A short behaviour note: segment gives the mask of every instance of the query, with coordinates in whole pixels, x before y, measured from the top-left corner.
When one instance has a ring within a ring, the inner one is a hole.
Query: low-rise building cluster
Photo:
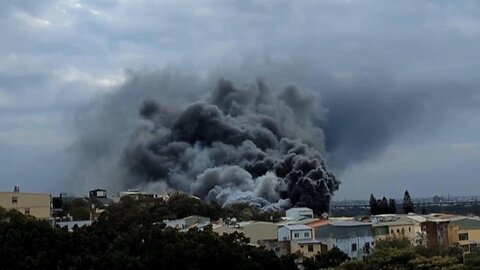
[[[262,246],[275,252],[278,256],[290,254],[297,254],[300,258],[311,257],[319,253],[324,253],[336,247],[353,259],[360,259],[369,254],[377,242],[386,239],[406,239],[413,245],[437,247],[457,246],[463,249],[465,253],[480,251],[480,218],[476,216],[464,216],[445,214],[435,214],[421,215],[412,213],[408,214],[390,214],[356,217],[314,217],[312,209],[301,207],[288,209],[280,222],[250,221],[237,222],[235,218],[224,220],[212,221],[209,217],[191,216],[174,220],[162,220],[166,228],[173,228],[184,232],[194,227],[201,230],[208,227],[218,234],[242,233],[247,237],[252,245]],[[168,200],[168,196],[162,196],[135,190],[129,190],[121,193],[117,200],[107,198],[107,190],[99,189],[90,191],[88,197],[81,198],[91,205],[90,220],[74,220],[71,216],[52,218],[56,205],[60,202],[71,202],[74,198],[62,193],[60,197],[52,197],[48,194],[21,192],[16,186],[13,192],[0,192],[0,206],[8,210],[13,209],[25,214],[41,219],[50,219],[53,225],[64,227],[71,231],[74,227],[90,226],[107,206],[126,196],[131,197],[145,207],[164,203]]]
[[[213,231],[220,233],[231,233],[235,231],[244,233],[250,240],[250,244],[263,246],[274,251],[278,256],[295,253],[301,258],[313,256],[317,254],[326,252],[336,247],[353,259],[360,259],[369,254],[378,241],[389,239],[406,239],[414,246],[419,245],[423,246],[438,247],[457,246],[463,249],[466,253],[480,251],[480,217],[440,214],[419,215],[415,214],[394,214],[358,217],[323,218],[301,217],[288,213],[295,212],[306,212],[305,208],[293,208],[288,211],[284,220],[276,223],[251,221],[234,224],[213,224]]]
[[[279,256],[295,253],[301,258],[308,257],[312,257],[317,254],[326,252],[334,247],[338,248],[344,252],[353,259],[362,258],[369,253],[375,241],[372,229],[372,223],[369,221],[359,221],[353,218],[330,218],[326,217],[314,218],[312,210],[307,208],[292,208],[287,210],[285,218],[279,222],[261,222],[255,221],[241,222],[237,224],[213,224],[213,230],[219,234],[228,233],[235,231],[243,233],[249,238],[251,244],[256,245],[263,246],[274,251]]]

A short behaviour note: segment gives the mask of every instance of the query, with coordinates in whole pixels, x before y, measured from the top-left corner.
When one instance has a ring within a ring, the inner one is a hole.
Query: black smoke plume
[[[74,121],[78,138],[70,151],[75,157],[69,189],[73,192],[82,192],[99,187],[108,188],[112,193],[134,187],[159,193],[176,189],[196,194],[209,201],[215,200],[224,204],[243,201],[257,204],[264,207],[288,207],[294,205],[328,205],[329,198],[338,187],[338,183],[329,171],[341,175],[344,170],[378,156],[395,140],[410,133],[420,140],[429,140],[446,119],[468,109],[476,111],[479,99],[477,89],[455,84],[434,85],[413,83],[405,85],[366,80],[344,83],[308,70],[278,68],[274,65],[267,68],[248,68],[249,72],[244,75],[236,69],[226,74],[210,75],[206,78],[177,69],[166,69],[162,71],[133,71],[127,73],[125,83],[113,92],[95,99],[85,107],[81,107]],[[235,82],[249,81],[254,76],[264,77],[272,85],[270,90],[263,82],[240,87],[226,81],[216,81],[220,77],[233,78]],[[292,81],[321,92],[321,101],[315,93],[290,87],[277,91]],[[320,153],[327,158],[330,171],[325,169]],[[316,167],[320,164],[321,170],[308,171],[309,167]],[[302,171],[302,175],[296,174],[287,175],[292,171]],[[312,178],[318,185],[307,185]],[[303,180],[308,174],[308,181]]]
[[[138,129],[128,142],[123,152],[122,165],[132,177],[128,185],[132,186],[161,184],[166,190],[181,190],[197,196],[208,202],[216,202],[223,206],[235,203],[246,203],[260,207],[265,210],[301,206],[311,207],[317,215],[329,210],[330,199],[339,186],[339,180],[328,170],[321,152],[324,138],[322,130],[313,125],[319,118],[318,98],[312,93],[304,93],[294,86],[288,86],[278,94],[273,94],[261,80],[254,85],[240,87],[227,80],[220,80],[210,97],[200,102],[195,102],[180,110],[173,110],[164,104],[153,100],[145,100],[139,110],[139,116],[145,120],[147,125]]]

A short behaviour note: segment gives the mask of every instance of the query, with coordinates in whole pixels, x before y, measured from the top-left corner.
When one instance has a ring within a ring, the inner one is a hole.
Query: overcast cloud
[[[226,77],[238,83],[251,83],[261,76],[273,88],[279,88],[290,82],[320,94],[322,107],[328,110],[327,118],[319,120],[326,131],[326,146],[332,166],[342,183],[335,199],[368,197],[370,193],[399,197],[406,188],[415,197],[439,194],[462,195],[480,194],[480,183],[476,170],[480,164],[480,49],[480,4],[476,1],[272,1],[131,1],[123,0],[21,1],[8,0],[0,2],[0,190],[11,190],[16,183],[24,190],[56,192],[65,191],[82,194],[101,180],[93,179],[82,185],[70,185],[71,171],[76,165],[72,147],[82,132],[82,120],[90,117],[83,115],[106,100],[123,99],[122,85],[136,77],[148,89],[139,91],[140,95],[130,94],[133,101],[150,97],[189,100],[204,96],[219,77]],[[189,78],[187,85],[197,88],[162,92],[159,77],[169,74],[176,78]],[[125,106],[121,115],[126,115],[125,124],[134,121],[136,108]],[[121,127],[104,127],[114,130]]]

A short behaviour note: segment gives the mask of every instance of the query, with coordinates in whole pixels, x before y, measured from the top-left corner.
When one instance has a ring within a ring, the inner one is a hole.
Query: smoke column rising
[[[342,175],[348,169],[360,166],[377,157],[391,144],[413,131],[417,140],[421,136],[428,138],[446,119],[462,110],[478,108],[477,89],[455,84],[428,85],[415,83],[407,84],[384,83],[373,80],[363,80],[345,83],[305,68],[301,75],[283,66],[270,65],[238,69],[203,77],[177,69],[129,72],[124,84],[113,92],[94,99],[75,114],[74,128],[78,137],[69,152],[73,154],[72,175],[69,187],[72,192],[83,192],[100,186],[114,192],[134,187],[159,193],[175,190],[181,190],[224,205],[236,202],[248,202],[268,209],[296,205],[318,206],[317,213],[326,208],[333,193],[338,187],[338,182],[330,172]],[[240,87],[227,81],[216,81],[220,77],[233,78],[235,82],[249,81],[256,73],[273,85],[269,88],[262,82]],[[302,90],[292,86],[282,87],[292,81],[322,92],[321,98],[314,92]],[[328,171],[321,153],[328,159]]]
[[[153,100],[145,100],[139,110],[139,115],[146,121],[129,140],[124,149],[121,163],[132,177],[128,185],[142,186],[159,184],[167,190],[181,190],[200,197],[207,202],[216,202],[223,206],[235,203],[246,203],[258,206],[265,210],[302,206],[310,207],[318,214],[327,211],[331,197],[339,186],[339,182],[327,168],[321,153],[324,139],[322,130],[312,124],[317,121],[321,113],[317,96],[312,93],[304,93],[294,86],[289,86],[275,96],[262,81],[250,86],[240,87],[227,80],[220,80],[211,95],[204,101],[195,102],[180,110],[171,108]]]

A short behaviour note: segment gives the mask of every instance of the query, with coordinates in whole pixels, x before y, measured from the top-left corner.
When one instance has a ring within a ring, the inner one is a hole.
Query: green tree
[[[171,212],[175,214],[176,218],[183,218],[192,215],[208,216],[207,207],[200,199],[194,198],[185,193],[178,192],[171,195],[167,203],[167,207]]]
[[[371,215],[377,215],[378,213],[378,208],[377,201],[374,196],[375,195],[371,194],[369,202],[370,210]]]
[[[368,266],[365,261],[359,260],[351,260],[343,263],[334,269],[339,270],[367,270],[368,268]]]
[[[391,198],[390,200],[389,198],[388,207],[388,213],[392,214],[396,214],[397,210],[396,208],[396,204],[395,200]]]
[[[408,249],[412,247],[411,243],[408,239],[404,238],[390,238],[388,239],[380,240],[375,243],[375,246],[374,251],[394,249]]]
[[[424,257],[420,256],[415,258],[410,261],[412,268],[416,270],[429,270],[433,269],[446,270],[461,269],[465,269],[465,267],[457,262],[456,259],[448,256],[444,256]]]
[[[69,215],[73,217],[74,220],[88,220],[90,217],[90,203],[86,200],[82,198],[76,198],[70,202],[66,202],[62,204],[62,211],[59,216],[65,216]]]
[[[346,254],[336,247],[334,247],[325,253],[318,254],[313,257],[315,258],[306,258],[303,263],[303,265],[306,270],[310,270],[328,268],[332,268],[338,266],[344,262],[349,259],[348,255]]]
[[[380,202],[380,207],[379,214],[387,214],[391,211],[390,210],[387,198],[385,197],[384,196]]]
[[[409,193],[407,189],[404,194],[403,203],[403,209],[405,214],[407,214],[413,212],[414,212],[414,206]]]
[[[479,269],[480,267],[480,254],[475,253],[465,254],[465,262],[464,262],[466,266],[470,267],[473,269]]]
[[[187,232],[180,232],[176,229],[166,228],[154,221],[154,216],[159,217],[176,213],[168,211],[163,208],[149,209],[130,198],[124,198],[120,203],[109,206],[99,219],[89,227],[81,227],[69,233],[66,229],[54,228],[49,224],[24,215],[14,210],[8,211],[0,210],[0,269],[171,269],[211,269],[213,265],[218,268],[235,270],[246,269],[268,269],[291,270],[296,269],[295,256],[277,257],[274,252],[249,245],[249,240],[243,234],[219,235],[208,229],[201,231],[194,229]],[[182,211],[189,208],[178,208]]]
[[[376,199],[373,194],[371,194],[369,202],[370,208],[370,212],[372,215],[387,214],[395,214],[397,210],[396,207],[396,203],[394,199],[392,198],[388,199],[384,197],[380,200],[381,199]]]

